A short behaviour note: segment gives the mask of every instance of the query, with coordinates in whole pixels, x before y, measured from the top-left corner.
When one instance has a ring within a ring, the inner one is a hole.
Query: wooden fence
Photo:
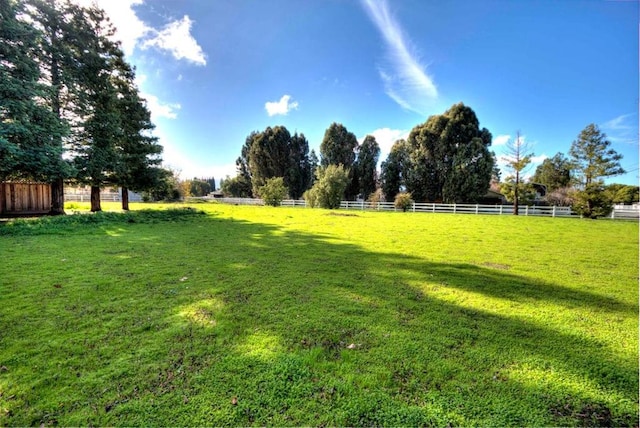
[[[42,183],[22,182],[5,182],[0,184],[0,214],[9,216],[30,215],[40,215],[49,213],[51,209],[51,189],[49,184]]]

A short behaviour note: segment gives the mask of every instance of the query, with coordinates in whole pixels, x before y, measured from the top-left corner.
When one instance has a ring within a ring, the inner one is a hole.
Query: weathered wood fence
[[[51,208],[51,189],[49,184],[28,182],[4,182],[0,184],[0,214],[9,216],[30,215],[38,215],[50,213]]]

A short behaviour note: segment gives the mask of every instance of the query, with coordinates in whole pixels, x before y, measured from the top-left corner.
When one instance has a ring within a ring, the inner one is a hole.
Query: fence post
[[[456,203],[454,203],[453,206],[453,212],[455,215],[456,211]]]
[[[611,214],[611,219],[614,219],[615,217],[615,208],[613,208]]]
[[[557,206],[553,205],[552,212],[552,217],[555,217],[556,213],[556,207]]]
[[[525,207],[525,216],[528,216],[529,207],[527,204]]]
[[[434,213],[436,212],[435,207],[435,203],[432,203],[432,212]]]
[[[412,210],[415,214],[415,202],[413,202],[412,205]]]
[[[475,214],[477,215],[479,212],[479,204],[476,204]]]
[[[360,203],[362,204],[361,207],[362,205],[362,210],[366,209],[364,207],[364,200]]]
[[[503,213],[503,207],[501,204],[500,207],[499,214],[502,215]]]

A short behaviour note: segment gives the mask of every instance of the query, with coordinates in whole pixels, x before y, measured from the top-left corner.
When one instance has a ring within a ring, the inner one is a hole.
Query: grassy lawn
[[[195,209],[162,211],[163,206],[132,204],[134,210],[154,208],[129,214],[106,213],[0,224],[0,425],[115,425],[119,426],[304,425],[625,426],[638,424],[638,223],[504,216],[357,212],[196,204]]]

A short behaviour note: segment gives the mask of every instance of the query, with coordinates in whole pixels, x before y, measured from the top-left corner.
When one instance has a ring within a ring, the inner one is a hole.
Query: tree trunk
[[[56,178],[51,184],[51,206],[50,215],[65,215],[64,206],[64,183],[62,178]]]
[[[129,201],[128,188],[123,186],[121,191],[122,193],[121,199],[122,203],[122,208],[125,212],[129,210]]]
[[[101,208],[100,193],[100,187],[96,186],[91,186],[91,212],[98,212],[102,210]]]
[[[519,171],[516,171],[516,176],[514,192],[514,202],[513,215],[519,215],[519,211],[518,207],[519,203],[518,199],[519,181]]]

